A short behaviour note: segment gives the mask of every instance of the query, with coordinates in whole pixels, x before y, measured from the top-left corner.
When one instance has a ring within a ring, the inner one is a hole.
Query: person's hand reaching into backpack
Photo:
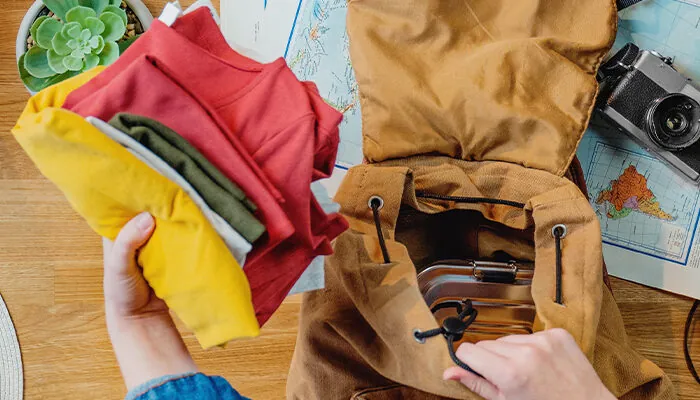
[[[460,345],[456,353],[459,358],[484,377],[483,378],[457,367],[448,368],[444,373],[443,379],[459,381],[469,389],[488,400],[546,400],[550,399],[585,400],[606,400],[615,398],[603,384],[590,363],[569,333],[561,329],[552,329],[528,335],[513,335],[490,341],[483,341],[476,344],[467,343]]]

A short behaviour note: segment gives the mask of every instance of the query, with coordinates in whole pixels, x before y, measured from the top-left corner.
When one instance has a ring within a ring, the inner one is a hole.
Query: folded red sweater
[[[267,320],[314,257],[331,253],[330,241],[348,227],[340,215],[326,215],[309,190],[311,181],[331,174],[337,150],[340,114],[322,101],[314,86],[299,82],[281,58],[270,64],[259,64],[236,53],[228,47],[208,11],[202,10],[181,18],[172,29],[157,22],[112,66],[69,96],[64,106],[84,116],[91,115],[107,120],[117,112],[132,112],[159,120],[181,134],[245,191],[259,207],[262,214],[272,209],[270,183],[281,195],[275,205],[283,210],[283,216],[271,212],[261,218],[270,233],[268,238],[256,244],[244,268],[251,286],[256,313],[261,324]],[[285,226],[289,224],[294,227],[290,237]],[[256,178],[269,184],[252,184]],[[237,170],[242,165],[245,172]],[[192,113],[190,107],[199,111]]]

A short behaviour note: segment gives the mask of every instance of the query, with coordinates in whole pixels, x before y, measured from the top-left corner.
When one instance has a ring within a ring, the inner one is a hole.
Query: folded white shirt
[[[324,268],[325,258],[323,255],[315,258],[303,273],[291,290],[289,295],[316,290],[325,288],[325,272]],[[325,187],[318,181],[314,181],[311,185],[312,192],[326,214],[332,214],[340,211],[340,205],[332,201]]]
[[[177,185],[189,196],[225,243],[229,250],[241,267],[243,267],[248,253],[252,250],[252,245],[244,238],[218,214],[211,209],[191,184],[169,165],[143,145],[125,133],[103,121],[93,117],[87,117],[86,120],[107,136],[124,147],[135,156],[151,168]]]

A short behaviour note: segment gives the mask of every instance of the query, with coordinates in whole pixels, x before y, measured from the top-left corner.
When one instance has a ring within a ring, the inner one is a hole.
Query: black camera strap
[[[633,5],[638,3],[642,1],[643,0],[617,0],[617,7],[618,11],[622,10]]]
[[[616,77],[624,74],[632,69],[632,67],[640,52],[639,47],[632,43],[628,43],[607,61],[601,65],[600,69],[603,74],[608,77]]]

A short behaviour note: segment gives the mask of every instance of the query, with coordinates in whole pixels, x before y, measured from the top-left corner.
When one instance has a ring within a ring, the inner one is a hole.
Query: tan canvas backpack
[[[442,381],[442,372],[453,363],[445,335],[417,340],[416,335],[440,328],[419,287],[417,273],[442,260],[491,260],[505,257],[535,265],[530,292],[534,307],[530,329],[564,328],[572,334],[608,388],[620,399],[675,399],[671,383],[661,370],[629,347],[618,308],[605,282],[599,222],[589,203],[574,152],[589,120],[597,90],[596,71],[614,39],[617,18],[614,0],[351,0],[347,8],[352,61],[360,87],[366,164],[350,169],[336,197],[352,228],[335,241],[335,253],[326,263],[327,289],[304,295],[298,340],[286,390],[290,399],[479,399],[458,383]]]

